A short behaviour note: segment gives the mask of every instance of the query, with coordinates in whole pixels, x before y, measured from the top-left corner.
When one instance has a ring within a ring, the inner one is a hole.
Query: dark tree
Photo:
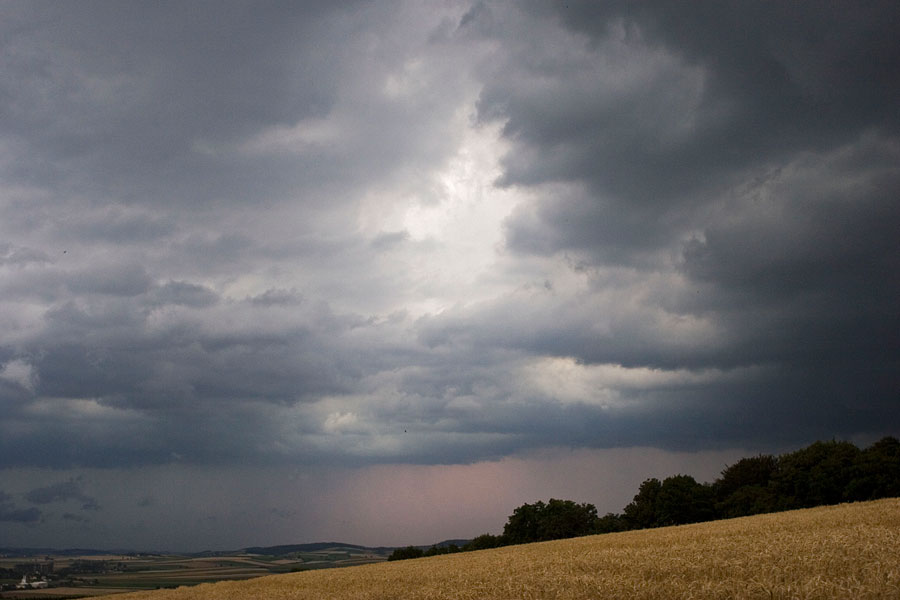
[[[575,537],[596,533],[599,521],[596,508],[593,504],[578,504],[570,500],[551,499],[547,504],[539,501],[534,504],[526,504],[515,509],[504,528],[504,537],[512,544],[533,542]]]
[[[488,549],[499,547],[505,545],[506,543],[505,539],[501,536],[497,536],[487,533],[478,536],[463,546],[462,551],[470,551]]]
[[[769,488],[771,478],[777,467],[777,460],[773,455],[760,455],[755,457],[744,458],[722,471],[720,478],[715,481],[712,487],[716,501],[715,510],[718,517],[728,518],[770,512],[776,509],[775,495]]]
[[[771,512],[778,510],[779,502],[777,496],[769,486],[749,485],[738,488],[726,498],[716,504],[716,515],[721,518],[731,518]]]
[[[838,503],[845,500],[844,492],[853,479],[854,469],[861,451],[850,442],[816,442],[806,448],[779,456],[777,467],[770,482],[777,497],[780,510],[811,507]]]
[[[510,544],[518,544],[538,541],[539,537],[539,524],[540,516],[544,509],[545,505],[541,500],[533,504],[526,503],[521,506],[514,509],[513,514],[508,517],[508,521],[504,527],[503,535]]]
[[[657,507],[657,500],[661,486],[661,482],[655,478],[645,480],[640,486],[638,492],[634,497],[631,503],[624,508],[624,517],[630,529],[637,529],[653,527],[658,526]]]
[[[853,471],[852,478],[845,490],[845,499],[852,501],[871,500],[889,497],[900,497],[900,440],[894,437],[885,437],[861,452],[856,461]]]
[[[656,499],[656,524],[660,526],[667,526],[705,521],[714,518],[713,499],[713,493],[711,487],[697,482],[693,477],[686,475],[676,475],[665,479],[660,486]]]
[[[597,533],[610,533],[628,530],[628,524],[623,515],[612,513],[608,513],[598,519]]]
[[[599,520],[596,507],[586,503],[578,504],[570,500],[551,499],[546,505],[540,522],[539,537],[544,540],[559,539],[595,534]]]
[[[768,486],[771,477],[777,466],[777,460],[774,456],[761,454],[755,457],[741,459],[733,465],[726,467],[714,484],[714,489],[718,500],[723,500],[740,488],[748,486]]]
[[[390,561],[411,559],[423,557],[425,553],[422,549],[412,546],[407,546],[409,547],[395,549],[387,560]]]
[[[427,557],[440,555],[449,554],[460,552],[460,548],[454,544],[449,544],[445,546],[440,546],[434,545],[426,550],[424,552],[423,556]]]

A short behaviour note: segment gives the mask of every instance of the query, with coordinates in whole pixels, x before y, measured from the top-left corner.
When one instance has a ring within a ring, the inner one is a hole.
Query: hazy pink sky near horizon
[[[546,501],[553,497],[595,504],[601,514],[621,511],[645,478],[687,473],[702,481],[711,481],[729,464],[749,452],[745,450],[673,452],[650,448],[604,449],[552,449],[468,464],[446,465],[389,464],[336,468],[306,467],[261,468],[241,467],[199,468],[183,464],[130,469],[82,469],[67,473],[82,495],[70,498],[62,512],[74,513],[88,497],[102,507],[106,525],[69,520],[50,535],[34,532],[29,538],[4,540],[3,545],[72,546],[134,549],[136,539],[141,550],[197,551],[325,541],[336,541],[373,546],[425,545],[449,539],[467,539],[483,533],[499,534],[513,509],[525,502]],[[59,473],[42,469],[0,471],[5,482],[15,481],[22,488],[6,487],[11,492],[23,492],[59,480]],[[166,522],[166,527],[152,528],[154,522]]]

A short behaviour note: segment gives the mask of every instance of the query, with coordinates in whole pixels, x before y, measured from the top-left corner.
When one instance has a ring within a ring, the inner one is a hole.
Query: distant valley
[[[252,547],[236,550],[180,553],[125,550],[29,548],[0,548],[0,598],[25,599],[35,597],[45,597],[49,589],[55,597],[72,598],[133,591],[172,588],[216,581],[249,579],[266,575],[385,562],[395,547],[370,547],[340,542],[317,542],[304,544]],[[464,543],[468,540],[449,540],[436,545]]]

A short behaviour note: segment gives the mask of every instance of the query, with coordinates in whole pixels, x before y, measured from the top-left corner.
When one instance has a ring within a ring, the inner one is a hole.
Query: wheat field
[[[215,583],[176,589],[118,595],[115,600],[188,600],[237,599],[357,600],[640,599],[900,599],[900,499],[887,499],[674,527],[601,535],[381,564],[265,577],[248,581]]]

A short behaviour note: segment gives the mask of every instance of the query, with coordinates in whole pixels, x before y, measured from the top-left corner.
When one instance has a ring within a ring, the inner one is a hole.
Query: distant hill
[[[26,558],[41,557],[50,555],[57,556],[79,556],[102,555],[129,555],[152,554],[147,552],[137,552],[132,550],[112,549],[101,550],[97,549],[75,548],[60,549],[52,548],[14,548],[0,547],[0,556],[12,558]]]
[[[271,556],[278,556],[300,552],[320,552],[324,550],[335,549],[347,549],[358,551],[369,552],[379,554],[389,553],[394,548],[382,547],[369,547],[341,542],[318,542],[314,543],[268,546],[270,547],[249,547],[242,550],[247,553]]]
[[[454,545],[461,547],[473,540],[469,539],[452,539],[446,540],[432,545],[441,548],[446,547]],[[430,548],[432,546],[418,546],[424,549]]]
[[[201,557],[229,556],[242,553],[255,554],[270,556],[280,556],[296,553],[308,553],[321,552],[325,550],[339,550],[344,549],[355,552],[361,552],[382,555],[388,555],[398,548],[385,546],[371,547],[342,542],[316,542],[303,544],[280,545],[264,547],[249,547],[239,550],[226,550],[216,551],[210,550],[188,553],[166,553],[184,556]],[[64,549],[52,548],[12,548],[0,547],[0,557],[19,558],[29,558],[49,556],[123,555],[159,554],[155,552],[116,549],[104,549],[68,548]],[[433,545],[440,548],[454,544],[460,547],[470,540],[455,539],[443,541]],[[432,545],[417,546],[424,549],[430,548]]]
[[[319,552],[334,549],[346,549],[354,551],[388,555],[399,547],[384,546],[369,547],[341,542],[318,542],[304,544],[282,545],[263,547],[247,547],[243,551],[250,554],[257,554],[269,556],[279,556],[301,552]],[[424,550],[435,546],[439,548],[447,547],[451,545],[462,546],[471,540],[465,539],[450,539],[435,544],[420,546],[415,546]]]

